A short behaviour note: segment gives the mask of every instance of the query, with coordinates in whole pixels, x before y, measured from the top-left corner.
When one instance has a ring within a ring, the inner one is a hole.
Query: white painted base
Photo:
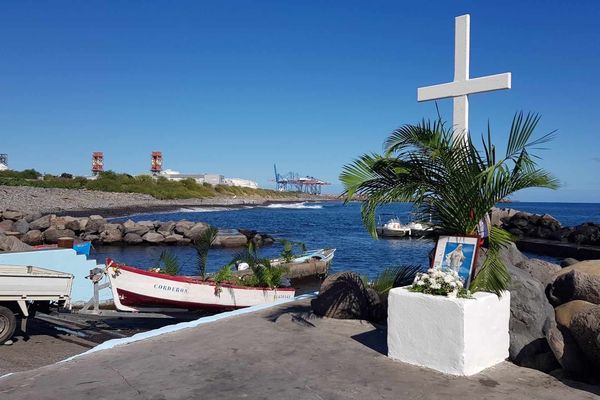
[[[473,375],[508,358],[509,341],[510,293],[506,291],[500,299],[494,294],[479,292],[473,295],[474,299],[458,299],[411,292],[405,288],[396,288],[389,291],[388,305],[388,357],[407,363],[436,370],[450,375]]]

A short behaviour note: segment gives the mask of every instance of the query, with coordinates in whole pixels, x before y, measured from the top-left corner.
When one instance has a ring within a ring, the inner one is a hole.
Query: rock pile
[[[550,215],[546,214],[542,215],[538,215],[506,208],[497,208],[493,210],[492,219],[492,223],[507,230],[519,239],[526,238],[535,238],[589,245],[595,245],[600,246],[600,225],[595,223],[590,222],[581,224],[574,227],[563,227],[559,221]]]
[[[142,221],[136,222],[129,220],[122,223],[113,223],[108,221],[100,215],[93,215],[82,218],[78,217],[34,214],[26,214],[19,211],[5,210],[0,213],[0,234],[4,238],[2,244],[8,240],[10,244],[0,245],[0,249],[4,247],[16,250],[21,249],[15,241],[31,246],[46,244],[56,244],[60,238],[70,238],[86,241],[90,241],[95,244],[118,245],[134,245],[141,244],[156,245],[160,244],[179,245],[189,245],[197,239],[209,228],[208,224],[201,222],[195,223],[187,220],[175,221]],[[239,247],[246,246],[250,240],[259,246],[273,243],[273,238],[268,235],[260,234],[255,231],[230,229],[220,230],[212,246],[217,247]]]

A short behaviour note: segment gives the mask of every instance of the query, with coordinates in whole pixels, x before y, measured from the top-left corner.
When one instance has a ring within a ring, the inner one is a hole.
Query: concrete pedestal
[[[509,341],[510,293],[506,292],[500,299],[494,294],[479,292],[474,294],[472,299],[451,298],[411,292],[405,288],[396,288],[389,291],[388,326],[388,357],[407,363],[433,369],[447,374],[458,375],[473,375],[508,358]]]

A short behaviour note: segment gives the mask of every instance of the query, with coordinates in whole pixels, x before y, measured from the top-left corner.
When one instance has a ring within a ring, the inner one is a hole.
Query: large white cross
[[[469,74],[470,30],[470,15],[466,14],[455,18],[455,51],[454,82],[418,88],[418,102],[453,97],[453,121],[454,137],[467,139],[469,133],[468,126],[468,94],[511,88],[511,73],[505,73],[470,79]]]

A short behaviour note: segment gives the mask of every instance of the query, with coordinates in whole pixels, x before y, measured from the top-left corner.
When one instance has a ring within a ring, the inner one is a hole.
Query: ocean
[[[400,265],[427,265],[429,252],[434,246],[433,241],[421,239],[372,239],[362,224],[360,214],[360,203],[323,202],[319,203],[294,203],[242,208],[222,209],[201,208],[180,210],[176,212],[153,214],[144,214],[114,219],[114,221],[135,220],[159,220],[164,221],[185,219],[196,222],[205,222],[220,228],[242,228],[267,233],[276,238],[302,242],[309,248],[337,248],[331,271],[352,270],[372,278],[385,267]],[[102,246],[93,250],[92,256],[103,263],[107,256],[117,261],[142,268],[148,268],[154,266],[162,251],[169,250],[178,257],[183,275],[194,275],[196,270],[196,253],[192,247],[180,246]],[[538,214],[546,213],[556,217],[565,227],[591,221],[600,223],[600,204],[516,202],[498,205]],[[215,271],[232,260],[240,249],[211,249],[208,259],[208,272]],[[412,204],[400,203],[382,207],[380,213],[396,214],[404,222],[409,222]],[[283,248],[280,243],[260,248],[260,255],[271,258],[277,257]],[[534,256],[552,261],[557,261],[549,257]],[[385,221],[390,216],[381,216]]]

